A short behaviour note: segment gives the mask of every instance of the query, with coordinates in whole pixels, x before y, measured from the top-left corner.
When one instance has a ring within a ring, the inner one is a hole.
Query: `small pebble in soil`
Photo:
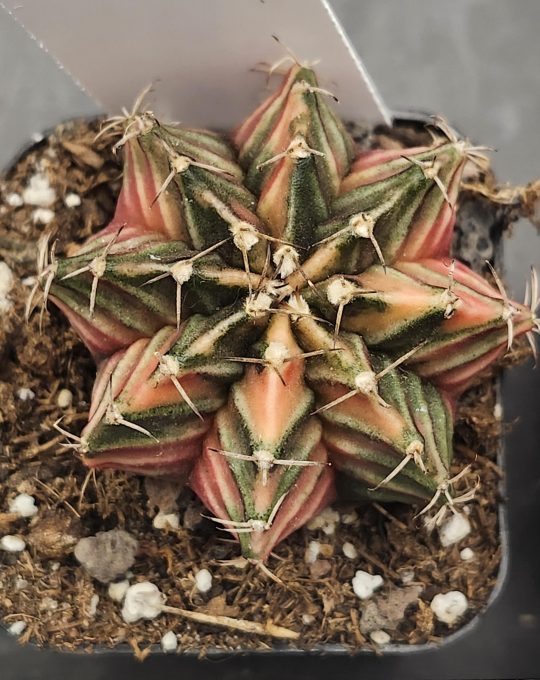
[[[9,512],[19,515],[20,517],[27,518],[35,516],[38,512],[38,509],[35,504],[35,498],[27,493],[21,493],[9,502]]]
[[[23,590],[28,587],[29,583],[26,579],[19,577],[17,577],[15,581],[15,589],[21,591],[19,590]]]
[[[162,636],[161,641],[161,647],[164,653],[170,653],[176,651],[178,644],[178,640],[176,634],[172,631],[168,631]]]
[[[21,279],[22,286],[23,285],[27,287],[32,287],[36,283],[37,277],[33,276],[28,276]]]
[[[50,223],[54,219],[55,215],[53,211],[48,208],[36,208],[32,213],[32,219],[35,224],[41,224],[45,225]]]
[[[58,407],[63,409],[67,409],[72,406],[73,400],[73,394],[68,388],[64,388],[59,391],[56,399],[56,403]]]
[[[469,561],[473,559],[474,557],[474,552],[471,548],[467,547],[463,548],[460,552],[460,558],[464,561]]]
[[[154,528],[162,530],[163,529],[178,529],[180,525],[179,513],[164,513],[159,511],[154,518],[152,523]]]
[[[358,555],[357,550],[353,544],[349,542],[345,542],[342,547],[342,551],[346,558],[351,559],[351,560],[356,559]]]
[[[331,508],[326,508],[324,511],[315,517],[306,525],[309,530],[314,530],[321,529],[327,535],[333,535],[335,531],[336,525],[340,522],[340,517],[339,513]]]
[[[74,552],[76,558],[88,573],[102,583],[108,583],[122,575],[133,565],[138,547],[138,541],[128,533],[119,529],[115,529],[105,532],[99,532],[94,536],[80,539],[75,547]]]
[[[108,587],[108,596],[113,600],[118,602],[122,602],[128,589],[130,585],[128,580],[126,579],[121,581],[110,583]]]
[[[494,407],[493,412],[494,417],[498,420],[502,419],[503,412],[501,403],[496,403]]]
[[[377,630],[370,633],[370,638],[375,644],[380,645],[387,645],[391,640],[390,635],[382,630]]]
[[[195,573],[195,585],[197,589],[200,593],[205,593],[211,590],[212,586],[212,575],[208,569],[204,568]]]
[[[347,513],[345,513],[341,516],[341,520],[343,524],[348,525],[354,524],[358,519],[358,516],[355,510],[352,511]]]
[[[18,399],[22,401],[26,401],[33,400],[35,397],[35,393],[31,389],[26,387],[22,387],[17,391],[17,395]]]
[[[383,578],[379,575],[374,575],[359,569],[352,580],[352,584],[354,592],[362,601],[372,596],[375,591],[383,585]]]
[[[14,636],[20,636],[25,630],[27,625],[25,621],[16,621],[11,624],[7,629],[8,633]]]
[[[404,585],[408,585],[412,583],[414,581],[415,577],[415,573],[412,569],[408,569],[401,572],[401,581]]]
[[[0,264],[0,313],[5,314],[11,310],[12,303],[8,296],[14,284],[14,277],[12,271],[6,263],[2,261]]]
[[[50,596],[46,596],[40,601],[38,607],[40,611],[46,611],[50,612],[58,610],[59,605],[58,601]]]
[[[304,625],[308,625],[312,624],[315,620],[315,617],[312,615],[307,613],[302,615],[302,621]]]
[[[305,551],[304,557],[304,561],[308,564],[313,564],[317,559],[319,555],[321,546],[318,541],[310,541]]]
[[[38,206],[42,208],[49,208],[56,200],[56,193],[52,187],[51,187],[47,176],[41,173],[37,173],[30,178],[28,183],[22,194],[22,199],[26,204]]]
[[[88,610],[88,616],[92,618],[96,616],[98,605],[100,600],[99,596],[100,595],[94,594],[91,598]]]
[[[26,546],[25,541],[21,538],[17,536],[13,535],[4,535],[0,540],[0,548],[5,551],[15,553],[20,552],[24,550]]]
[[[21,207],[24,203],[22,197],[17,192],[13,192],[8,194],[5,198],[6,203],[11,207],[16,208]]]
[[[77,207],[81,205],[81,198],[78,194],[74,193],[69,193],[65,196],[64,201],[65,205],[69,208]]]
[[[468,601],[465,595],[459,591],[449,591],[449,592],[436,594],[431,603],[431,608],[438,620],[450,626],[456,623],[468,609]]]
[[[147,581],[143,581],[132,585],[127,589],[121,614],[123,619],[127,623],[133,623],[141,619],[154,619],[162,612],[161,608],[165,601],[165,597],[156,585]]]
[[[466,516],[456,513],[451,516],[439,529],[439,535],[440,541],[443,547],[447,547],[459,542],[471,532],[471,525]]]

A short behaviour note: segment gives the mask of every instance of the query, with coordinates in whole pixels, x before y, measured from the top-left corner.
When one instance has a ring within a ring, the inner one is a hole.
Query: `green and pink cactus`
[[[440,128],[431,146],[392,151],[357,151],[311,69],[294,64],[277,90],[228,139],[214,133],[161,124],[150,112],[113,120],[109,127],[120,131],[124,162],[123,184],[112,223],[88,240],[73,257],[57,260],[41,251],[39,280],[46,296],[62,310],[96,359],[98,370],[88,422],[80,438],[70,436],[87,466],[171,477],[192,487],[222,528],[237,536],[244,556],[264,562],[275,545],[334,500],[336,492],[349,499],[398,501],[436,508],[453,501],[451,476],[453,417],[456,401],[475,376],[508,349],[515,337],[539,329],[534,307],[509,301],[497,278],[497,289],[449,255],[462,172],[479,151]]]

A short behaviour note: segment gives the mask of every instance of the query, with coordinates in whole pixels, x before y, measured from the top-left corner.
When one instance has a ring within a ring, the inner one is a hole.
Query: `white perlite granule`
[[[47,208],[53,204],[56,200],[56,193],[49,183],[47,176],[41,173],[37,173],[31,177],[26,188],[22,191],[22,198],[25,204],[38,206],[42,208]]]
[[[168,653],[176,651],[178,644],[178,640],[176,635],[173,631],[169,631],[163,635],[161,639],[161,647],[164,652]]]
[[[24,387],[19,389],[17,392],[17,396],[21,401],[25,401],[34,399],[35,397],[35,393],[30,388]]]
[[[14,621],[8,628],[8,633],[14,636],[19,636],[23,633],[27,626],[26,622],[22,621]]]
[[[65,205],[69,208],[77,207],[81,205],[81,198],[78,194],[74,193],[69,193],[65,196],[64,201]]]
[[[108,587],[108,596],[115,601],[122,602],[128,589],[130,585],[128,580],[122,580],[122,581],[110,583]]]
[[[212,587],[212,576],[208,569],[204,568],[195,573],[195,585],[198,591],[202,593],[208,592]]]
[[[373,642],[378,645],[385,645],[389,643],[391,639],[389,634],[382,630],[377,630],[370,633],[370,637]]]
[[[457,622],[468,609],[468,601],[465,595],[459,591],[448,591],[450,592],[437,594],[433,599],[430,606],[436,617],[440,621],[450,626]]]
[[[444,548],[459,542],[471,532],[471,525],[467,517],[461,514],[453,514],[439,529],[439,534],[440,542]]]
[[[91,599],[88,611],[88,615],[93,618],[96,614],[98,605],[100,600],[99,595],[95,594],[94,594]]]
[[[133,585],[128,588],[125,594],[123,607],[121,612],[123,620],[127,623],[133,623],[141,619],[152,619],[157,617],[161,613],[161,609],[166,597],[162,594],[157,586],[147,581],[144,581]]]
[[[320,553],[321,546],[319,542],[315,541],[310,541],[306,549],[304,556],[304,561],[308,564],[314,564],[318,557]]]
[[[45,225],[50,223],[55,217],[55,213],[51,210],[47,208],[36,208],[32,213],[32,219],[35,224],[41,224]]]
[[[9,502],[9,512],[14,513],[22,517],[27,518],[35,516],[39,510],[36,506],[34,497],[26,493],[21,493]]]
[[[4,314],[10,311],[12,303],[8,296],[14,284],[14,276],[8,265],[3,260],[0,264],[0,313]]]
[[[23,206],[24,202],[20,194],[14,192],[8,194],[5,198],[6,203],[11,207],[17,208]]]
[[[5,551],[14,553],[23,551],[26,546],[25,541],[21,538],[17,536],[11,535],[4,535],[0,540],[0,548]]]
[[[460,552],[460,558],[464,561],[469,561],[473,559],[474,557],[474,552],[471,548],[467,547],[463,548]]]
[[[153,520],[153,527],[160,530],[169,528],[172,529],[178,529],[180,525],[179,513],[162,513],[161,511],[156,514]]]
[[[327,535],[333,535],[337,524],[340,520],[340,516],[339,513],[331,508],[326,508],[325,510],[308,522],[307,527],[310,530],[314,530],[321,529]]]
[[[362,601],[371,597],[375,591],[383,585],[383,578],[379,575],[373,575],[359,569],[352,580],[352,584],[354,592]]]
[[[342,549],[343,554],[349,559],[355,559],[358,555],[357,550],[353,544],[349,542],[347,542],[343,544]]]
[[[64,388],[59,391],[56,401],[58,407],[65,409],[69,408],[72,404],[73,400],[73,394],[68,388]]]

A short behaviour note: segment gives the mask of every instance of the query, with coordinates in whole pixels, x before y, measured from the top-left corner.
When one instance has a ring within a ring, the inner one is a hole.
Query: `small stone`
[[[414,570],[410,569],[405,569],[407,570],[402,571],[400,577],[401,575],[401,581],[404,585],[408,585],[412,583],[413,582],[415,578],[415,574]]]
[[[316,541],[310,541],[307,547],[304,555],[304,559],[307,564],[313,564],[317,559],[319,555],[320,551],[320,543]]]
[[[438,620],[451,626],[459,620],[468,609],[468,601],[465,595],[459,591],[448,591],[450,592],[437,594],[432,600],[430,606],[435,615]]]
[[[107,583],[124,574],[133,565],[138,547],[138,541],[128,533],[119,529],[114,529],[106,532],[99,532],[94,536],[80,539],[75,547],[74,552],[76,558],[90,575],[103,583]]]
[[[202,569],[195,573],[195,585],[198,591],[202,593],[205,593],[211,590],[212,586],[212,576],[208,569]]]
[[[178,529],[180,525],[179,514],[177,513],[164,513],[160,511],[156,515],[153,520],[153,524],[154,528],[162,530],[165,529]]]
[[[57,610],[59,605],[58,601],[46,595],[39,603],[39,609],[42,611],[47,611],[51,612]]]
[[[60,567],[60,563],[58,562],[51,562],[49,566],[50,569],[53,573],[58,571]]]
[[[121,614],[123,619],[127,623],[133,623],[141,619],[152,619],[157,617],[161,613],[165,598],[156,585],[144,580],[143,582],[132,585],[127,589]]]
[[[307,613],[302,615],[302,621],[305,625],[309,625],[313,623],[315,621],[315,617],[312,615]]]
[[[20,195],[20,194],[14,192],[7,195],[5,200],[8,205],[15,208],[20,207],[25,203]]]
[[[376,590],[380,588],[383,584],[383,578],[379,575],[374,575],[359,569],[352,580],[352,584],[354,592],[361,600],[364,600],[370,598]]]
[[[35,393],[29,388],[24,387],[19,389],[17,392],[17,397],[22,401],[26,401],[33,400],[35,397]]]
[[[20,577],[16,577],[15,582],[15,589],[18,590],[23,590],[27,588],[29,584],[29,582],[25,579]]]
[[[9,512],[19,515],[20,517],[27,518],[35,516],[38,512],[38,509],[35,504],[35,498],[29,494],[21,493],[9,502]]]
[[[72,405],[73,401],[73,394],[68,388],[64,388],[59,391],[56,399],[56,403],[59,408],[66,409]]]
[[[92,618],[95,617],[100,598],[99,599],[99,595],[95,594],[91,597],[90,604],[88,610],[88,616]]]
[[[325,576],[331,572],[332,566],[331,562],[327,560],[321,559],[317,559],[314,563],[310,565],[310,574],[312,578],[317,579],[321,578]]]
[[[163,635],[161,639],[161,646],[162,650],[166,653],[170,653],[176,651],[178,644],[178,640],[176,635],[173,631],[169,631]]]
[[[65,195],[64,201],[65,205],[69,208],[77,207],[81,205],[81,198],[78,194],[74,193],[69,193]]]
[[[0,548],[5,551],[15,553],[20,552],[24,550],[26,546],[25,541],[21,538],[17,536],[13,535],[4,535],[0,540]]]
[[[493,412],[494,417],[498,420],[501,420],[502,418],[503,413],[502,404],[497,402],[494,407]]]
[[[471,548],[468,547],[464,548],[460,551],[460,558],[464,561],[469,561],[473,559],[475,555],[474,551]]]
[[[353,544],[349,542],[345,542],[342,547],[342,551],[346,558],[351,559],[351,560],[356,559],[358,555],[357,550]]]
[[[45,225],[50,223],[54,219],[55,215],[53,211],[48,208],[36,208],[32,213],[32,219],[35,224],[41,224]]]
[[[444,548],[459,542],[471,532],[471,525],[467,517],[461,514],[453,514],[439,529],[439,534],[440,542]]]
[[[20,636],[25,630],[27,625],[25,621],[15,621],[7,629],[9,634],[15,636]]]
[[[42,510],[33,522],[28,537],[28,542],[37,553],[42,557],[50,559],[59,559],[72,551],[80,537],[81,531],[79,520],[71,514],[59,509],[53,511]]]
[[[380,645],[384,645],[388,644],[391,640],[390,635],[382,630],[377,630],[370,633],[370,638],[375,644]]]
[[[28,276],[21,279],[22,286],[23,285],[27,287],[30,287],[34,286],[37,280],[37,276]]]
[[[130,585],[128,580],[126,579],[121,581],[110,583],[108,587],[108,596],[113,600],[118,602],[122,602],[128,589]]]

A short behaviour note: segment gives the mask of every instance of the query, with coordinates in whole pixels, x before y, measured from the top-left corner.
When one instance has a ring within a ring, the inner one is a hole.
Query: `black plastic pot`
[[[0,630],[0,680],[62,680],[75,677],[79,680],[108,680],[118,675],[133,680],[185,678],[235,680],[251,680],[340,678],[370,680],[489,680],[540,678],[540,547],[537,534],[540,523],[540,434],[538,398],[540,391],[540,371],[532,371],[530,365],[514,367],[502,380],[501,391],[505,422],[515,424],[501,443],[499,461],[506,473],[503,488],[504,501],[500,508],[502,559],[498,582],[485,611],[439,645],[389,646],[379,655],[369,651],[361,651],[354,655],[334,645],[307,652],[281,647],[270,650],[208,654],[204,660],[199,660],[196,652],[166,656],[157,649],[143,664],[136,661],[131,650],[126,646],[113,650],[96,650],[92,655],[39,649],[33,645],[19,646],[16,639]],[[494,213],[486,230],[496,240],[501,228]],[[423,123],[427,118],[421,114],[408,117],[408,122]],[[497,243],[496,260],[502,259],[501,244]]]

